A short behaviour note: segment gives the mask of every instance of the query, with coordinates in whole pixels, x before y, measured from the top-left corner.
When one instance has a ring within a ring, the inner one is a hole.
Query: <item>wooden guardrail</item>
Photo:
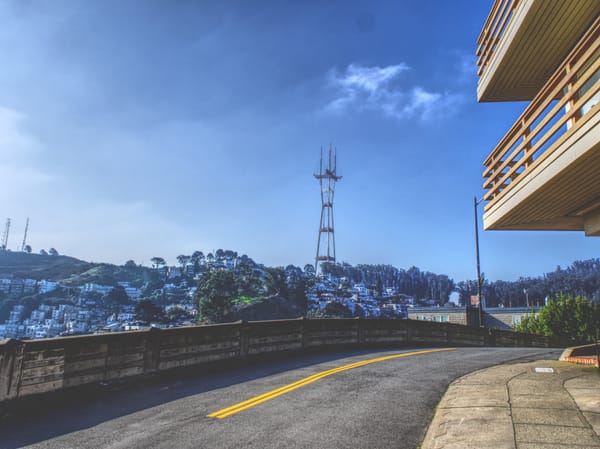
[[[518,5],[521,0],[495,0],[495,1],[478,38],[477,43],[478,47],[476,52],[478,69],[477,74],[481,77],[489,63],[496,48]]]
[[[600,92],[600,80],[594,78],[600,67],[600,18],[597,18],[586,34],[573,49],[566,59],[536,96],[485,160],[484,181],[483,186],[487,191],[483,198],[489,201],[484,208],[488,210],[524,176],[530,173],[564,143],[566,139],[600,112],[598,105],[582,113],[582,108]]]
[[[186,367],[206,365],[211,362],[226,360],[239,360],[261,354],[339,347],[415,345],[563,347],[569,343],[553,338],[446,323],[440,323],[410,320],[374,319],[297,319],[287,320],[236,323],[140,331],[34,340],[4,340],[0,342],[0,402],[76,387],[125,380]]]

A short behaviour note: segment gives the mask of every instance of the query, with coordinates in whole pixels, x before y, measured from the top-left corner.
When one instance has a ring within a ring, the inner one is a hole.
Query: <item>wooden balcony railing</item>
[[[600,65],[600,17],[599,17],[532,101],[484,162],[485,168],[483,175],[485,179],[483,186],[487,191],[484,196],[487,210],[521,179],[536,168],[541,162],[547,158],[571,135],[600,111],[600,104],[592,105],[597,100],[600,89],[600,80],[598,76]]]
[[[476,52],[478,69],[477,76],[481,76],[485,70],[500,39],[511,19],[516,8],[521,0],[496,0],[494,3],[478,39],[477,43],[478,47]]]

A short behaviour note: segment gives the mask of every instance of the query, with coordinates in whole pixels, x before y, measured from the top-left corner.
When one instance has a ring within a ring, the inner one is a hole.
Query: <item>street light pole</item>
[[[475,232],[476,254],[477,280],[478,309],[479,325],[483,327],[483,316],[482,303],[481,288],[482,290],[481,282],[480,259],[479,243],[478,228],[478,220],[477,207],[481,200],[479,202],[475,196],[474,199],[474,218]]]

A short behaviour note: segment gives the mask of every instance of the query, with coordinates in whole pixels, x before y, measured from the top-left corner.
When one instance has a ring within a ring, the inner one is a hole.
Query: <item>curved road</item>
[[[104,391],[91,396],[72,398],[60,405],[51,403],[0,420],[0,447],[71,448],[231,448],[250,447],[259,449],[282,448],[416,448],[421,442],[429,420],[446,387],[452,380],[469,372],[489,366],[514,360],[556,359],[560,354],[558,350],[513,348],[463,348],[430,352],[418,349],[348,351],[331,354],[301,355],[176,379],[162,379],[132,387]]]

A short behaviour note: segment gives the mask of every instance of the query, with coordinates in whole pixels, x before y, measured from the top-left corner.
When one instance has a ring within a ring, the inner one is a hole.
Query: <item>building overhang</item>
[[[598,208],[592,212],[584,216],[584,229],[586,236],[600,236],[600,198],[598,198]]]
[[[555,70],[589,27],[600,14],[600,0],[496,0],[489,18],[480,36],[479,53],[480,75],[477,92],[479,102],[531,100],[544,85]]]

